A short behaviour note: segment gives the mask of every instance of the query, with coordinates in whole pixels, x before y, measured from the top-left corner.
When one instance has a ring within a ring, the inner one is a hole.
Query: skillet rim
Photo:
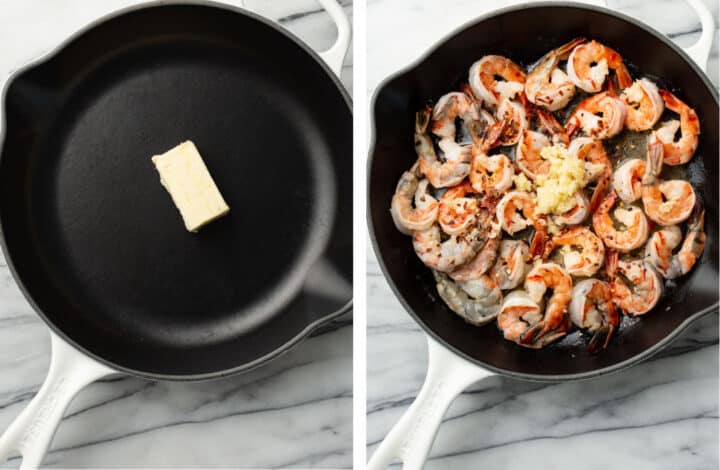
[[[3,157],[7,128],[7,94],[12,84],[26,73],[54,60],[72,43],[83,38],[90,31],[103,26],[107,22],[134,12],[156,8],[192,6],[221,10],[226,14],[236,14],[246,16],[271,28],[293,43],[312,58],[324,71],[326,75],[339,91],[351,116],[353,112],[352,98],[342,83],[339,76],[335,74],[315,50],[293,33],[279,24],[248,9],[212,0],[151,0],[115,10],[99,17],[76,30],[44,54],[18,68],[9,75],[0,93],[0,162]],[[1,217],[0,220],[0,248],[14,281],[34,311],[50,329],[54,333],[82,354],[95,360],[118,372],[145,379],[184,382],[213,380],[251,371],[283,355],[291,350],[321,326],[327,324],[353,310],[353,296],[339,308],[307,324],[293,336],[279,347],[266,354],[232,368],[194,374],[171,374],[155,373],[134,369],[117,364],[88,350],[66,334],[48,318],[35,301],[18,274],[13,260],[7,247]]]
[[[490,365],[470,356],[442,338],[422,321],[420,317],[408,304],[390,275],[384,260],[381,255],[371,212],[370,176],[377,142],[376,117],[376,106],[380,93],[393,81],[417,68],[453,37],[492,18],[514,12],[529,9],[540,9],[549,7],[572,8],[591,11],[615,17],[643,30],[662,42],[677,54],[701,80],[718,106],[718,91],[703,70],[677,45],[665,35],[639,20],[622,13],[604,7],[569,1],[545,1],[526,5],[519,5],[500,8],[478,16],[458,26],[438,40],[418,57],[407,65],[389,75],[377,85],[370,103],[370,135],[366,168],[366,216],[373,250],[384,277],[395,297],[425,334],[462,358],[484,369],[502,376],[536,382],[558,382],[580,380],[585,380],[624,370],[653,356],[674,340],[693,323],[708,314],[718,311],[719,301],[690,315],[671,332],[652,346],[629,358],[612,365],[578,373],[566,374],[538,374],[510,371]]]

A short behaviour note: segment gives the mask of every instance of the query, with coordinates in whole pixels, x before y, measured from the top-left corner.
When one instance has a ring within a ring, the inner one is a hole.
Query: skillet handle
[[[349,49],[351,34],[351,28],[349,20],[339,3],[335,0],[317,0],[321,5],[329,14],[335,23],[337,28],[337,38],[335,43],[327,50],[318,54],[322,58],[338,77],[340,76],[344,59]]]
[[[402,461],[404,470],[421,470],[428,455],[443,417],[452,401],[469,385],[493,374],[477,366],[453,353],[428,336],[428,372],[422,388],[414,402],[382,442],[368,463],[367,470],[385,470],[397,457]]]
[[[702,0],[686,0],[694,10],[700,19],[701,25],[701,36],[695,44],[683,49],[703,71],[707,72],[707,64],[711,49],[715,27],[712,14]]]
[[[47,377],[36,395],[0,438],[0,467],[12,456],[20,454],[22,459],[21,469],[39,468],[48,449],[52,438],[68,405],[78,392],[93,381],[116,372],[81,353],[51,332],[52,355]]]

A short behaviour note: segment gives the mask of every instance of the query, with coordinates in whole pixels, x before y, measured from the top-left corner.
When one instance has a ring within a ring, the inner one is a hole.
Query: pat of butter
[[[186,141],[163,154],[153,156],[152,160],[159,174],[162,185],[166,188],[183,219],[187,231],[195,232],[204,225],[228,213],[229,207],[221,195],[204,162],[193,142]]]

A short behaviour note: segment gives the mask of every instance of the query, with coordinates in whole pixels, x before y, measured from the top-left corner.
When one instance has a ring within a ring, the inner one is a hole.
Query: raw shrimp
[[[574,135],[581,128],[587,135],[596,139],[605,139],[616,135],[623,129],[627,113],[627,107],[623,101],[607,92],[603,92],[592,96],[584,100],[577,106],[565,125],[566,130],[570,136]]]
[[[659,224],[665,226],[678,224],[686,220],[690,215],[696,202],[696,196],[692,187],[687,181],[679,180],[661,181],[659,177],[663,162],[663,146],[655,133],[651,133],[648,139],[648,149],[645,173],[642,182],[642,199],[645,212],[650,219]]]
[[[528,126],[528,121],[525,108],[521,103],[508,99],[504,99],[500,104],[496,113],[496,117],[498,121],[507,121],[507,126],[499,142],[500,145],[507,146],[517,144],[524,131]]]
[[[505,99],[511,99],[523,91],[526,77],[522,68],[507,58],[499,55],[487,55],[474,63],[469,70],[469,83],[475,96],[491,108],[496,108]]]
[[[574,276],[584,276],[588,277],[592,276],[599,270],[603,263],[605,255],[605,248],[601,239],[588,228],[583,226],[578,226],[567,229],[551,238],[546,247],[544,257],[547,258],[555,248],[560,247],[564,266],[568,273]]]
[[[425,179],[419,180],[419,171],[417,163],[408,171],[404,172],[399,181],[391,202],[391,214],[398,231],[410,236],[414,231],[427,229],[437,220],[439,205],[438,201],[427,191],[429,182]]]
[[[425,110],[416,114],[415,139],[415,148],[420,161],[420,170],[427,178],[432,186],[438,188],[442,187],[453,186],[459,183],[466,177],[470,170],[471,150],[469,147],[464,148],[451,158],[448,158],[444,163],[439,159],[435,151],[432,140],[427,134],[427,128],[430,116],[430,108],[427,106]]]
[[[664,110],[664,103],[656,85],[645,77],[636,81],[622,92],[621,99],[625,102],[627,109],[627,113],[625,121],[625,125],[629,130],[636,131],[644,131],[652,128],[660,118]]]
[[[573,207],[564,213],[552,217],[552,221],[558,226],[571,225],[576,225],[582,223],[587,217],[590,212],[590,202],[587,198],[582,190],[579,190],[575,195],[575,203]]]
[[[503,332],[504,338],[508,340],[529,348],[537,349],[541,348],[544,344],[542,340],[537,342],[525,343],[522,340],[525,333],[530,327],[539,323],[543,318],[542,303],[535,302],[524,290],[516,290],[508,294],[505,298],[497,318],[497,322],[499,329]],[[543,339],[548,343],[555,339],[552,335],[548,335]]]
[[[538,175],[547,174],[550,170],[550,162],[542,158],[540,154],[542,148],[552,145],[549,139],[545,134],[538,132],[529,130],[525,130],[516,148],[515,162],[525,175],[532,180],[536,179]]]
[[[492,278],[486,275],[474,280],[455,282],[445,274],[433,271],[438,293],[452,311],[459,315],[467,322],[477,326],[481,326],[493,320],[499,312],[502,302],[502,294]]]
[[[617,193],[620,198],[623,202],[630,203],[636,201],[642,197],[642,181],[645,171],[645,161],[638,159],[632,159],[623,163],[614,173],[612,179],[612,187]]]
[[[682,242],[682,233],[679,227],[674,225],[662,228],[651,236],[645,250],[645,259],[653,265],[665,279],[674,279],[688,273],[702,254],[706,239],[704,228],[704,211],[700,209],[698,205],[688,226],[688,231],[680,249],[677,254],[673,255],[673,250]]]
[[[501,290],[506,290],[515,288],[521,283],[528,269],[526,261],[529,251],[527,243],[520,240],[501,240],[497,260],[490,271],[490,276],[494,279]]]
[[[610,70],[614,71],[617,77],[618,85],[623,89],[631,86],[632,80],[629,72],[624,64],[622,57],[614,50],[596,41],[592,41],[579,45],[573,49],[568,58],[567,69],[568,76],[577,87],[589,93],[596,93],[600,91]]]
[[[493,266],[497,257],[498,249],[500,242],[498,238],[488,238],[484,245],[475,257],[467,263],[451,271],[449,275],[454,281],[466,281],[480,278],[484,274]]]
[[[657,304],[663,292],[663,282],[660,276],[650,264],[642,260],[615,260],[616,268],[611,268],[611,271],[615,271],[620,274],[614,276],[610,283],[614,303],[628,315],[642,315],[653,309]],[[631,284],[626,284],[625,279]]]
[[[448,189],[440,199],[437,219],[443,231],[449,235],[459,235],[466,232],[476,221],[476,215],[479,204],[477,197],[472,197],[474,191],[469,182],[465,180],[461,183]]]
[[[541,254],[546,239],[547,229],[547,223],[544,217],[536,213],[536,204],[532,197],[529,193],[521,191],[512,191],[508,193],[498,202],[496,210],[497,218],[501,228],[511,235],[532,225],[535,229],[535,233],[531,242],[529,256],[535,257]]]
[[[415,232],[413,239],[413,244],[416,254],[425,265],[433,269],[444,272],[448,272],[469,261],[483,245],[483,239],[477,228],[471,228],[467,234],[453,236],[442,242],[440,227],[435,223],[428,230]]]
[[[656,132],[664,145],[664,160],[665,164],[673,166],[687,163],[693,156],[698,145],[700,130],[700,126],[698,117],[694,109],[690,107],[668,91],[664,90],[658,91],[663,98],[666,108],[680,115],[680,121],[674,120],[664,122]],[[679,140],[675,141],[675,135],[679,128],[681,132]]]
[[[648,222],[642,210],[634,205],[626,208],[616,208],[613,213],[614,217],[625,226],[624,230],[616,229],[614,222],[610,215],[611,211],[618,199],[616,192],[611,190],[607,195],[593,215],[593,227],[595,232],[603,241],[607,247],[623,252],[629,252],[641,246],[646,241],[648,234]]]
[[[569,311],[572,322],[580,328],[586,329],[593,334],[588,344],[588,348],[591,353],[596,353],[606,348],[613,334],[620,322],[620,316],[615,307],[613,300],[611,287],[608,283],[595,279],[587,279],[581,281],[574,286],[572,293],[572,299],[569,306]]]
[[[601,198],[609,186],[612,175],[612,164],[605,151],[605,149],[601,141],[592,139],[588,137],[578,137],[572,140],[568,149],[568,153],[583,161],[585,165],[585,175],[587,181],[596,183],[589,205],[589,211],[595,211],[600,204]]]
[[[565,334],[569,328],[569,318],[567,314],[567,309],[571,300],[572,288],[572,280],[569,274],[559,265],[552,263],[543,263],[532,268],[525,279],[525,289],[534,302],[540,303],[548,290],[552,290],[552,294],[547,301],[542,319],[527,329],[520,337],[520,344],[527,345],[536,345],[543,346],[557,339]]]
[[[541,58],[533,69],[528,75],[525,84],[525,93],[529,101],[536,105],[541,106],[551,111],[560,109],[566,106],[575,94],[575,86],[568,75],[558,68],[559,62],[567,58],[571,51],[577,46],[587,40],[579,38],[551,51]]]

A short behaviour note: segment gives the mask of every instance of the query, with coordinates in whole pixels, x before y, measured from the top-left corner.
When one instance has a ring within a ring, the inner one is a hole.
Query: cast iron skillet
[[[575,4],[546,4],[505,9],[475,21],[452,34],[414,65],[385,81],[376,94],[373,108],[375,140],[371,148],[368,165],[368,216],[371,236],[377,257],[391,287],[404,307],[433,340],[472,364],[497,373],[521,379],[551,381],[587,378],[619,370],[645,359],[675,338],[690,322],[718,307],[718,100],[716,91],[704,73],[676,46],[661,34],[630,18],[607,10]],[[661,77],[661,83],[695,108],[700,117],[702,130],[699,148],[689,167],[690,179],[706,210],[707,241],[704,254],[690,274],[680,279],[675,288],[669,289],[653,312],[635,321],[625,321],[605,352],[598,355],[588,354],[585,340],[577,331],[556,344],[537,351],[522,348],[504,339],[493,325],[478,328],[469,325],[451,311],[438,296],[432,274],[415,255],[410,239],[395,228],[389,212],[390,200],[399,177],[417,158],[413,146],[414,114],[428,102],[451,90],[464,80],[473,61],[485,54],[502,54],[524,64],[531,64],[549,50],[579,36],[596,39],[614,48],[634,66],[633,73]]]
[[[23,293],[54,333],[54,346],[65,349],[64,341],[107,369],[154,379],[173,380],[209,379],[249,370],[288,350],[317,326],[350,310],[352,289],[352,129],[351,101],[338,78],[319,56],[281,27],[247,11],[211,3],[157,3],[122,11],[80,32],[49,57],[13,76],[5,89],[5,127],[0,158],[0,222],[4,255]],[[187,139],[194,141],[232,211],[194,234],[188,232],[149,158]],[[348,21],[335,1],[322,1],[338,22],[339,41],[333,57],[338,73],[349,37]]]

